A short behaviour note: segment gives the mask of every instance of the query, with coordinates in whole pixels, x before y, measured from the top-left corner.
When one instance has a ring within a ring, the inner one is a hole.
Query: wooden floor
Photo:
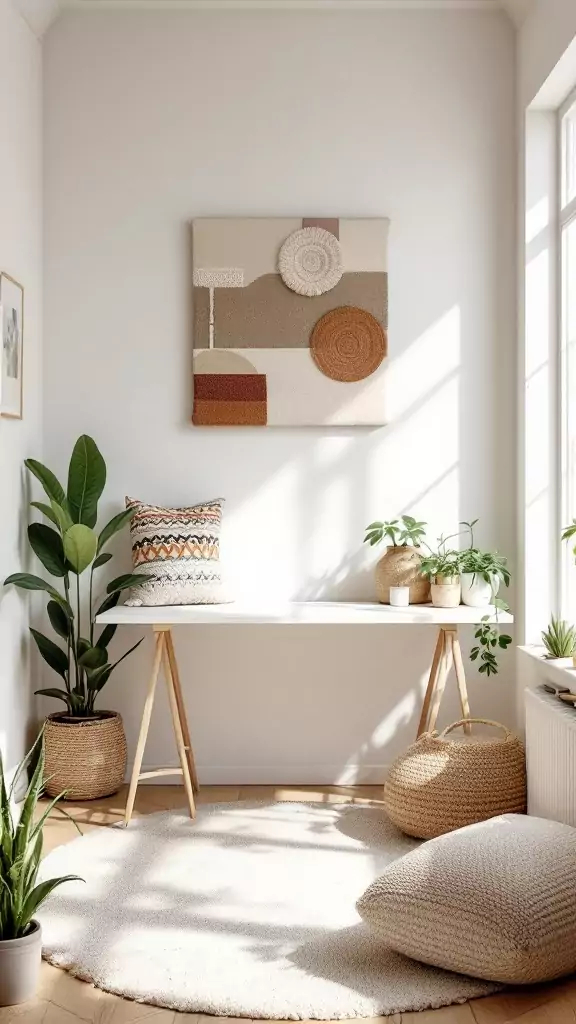
[[[121,999],[96,989],[43,962],[39,992],[34,1003],[0,1009],[0,1024],[23,1022],[27,1024],[137,1024],[182,1024],[193,1021],[197,1024],[214,1024],[214,1018],[159,1009]],[[472,1001],[464,1005],[419,1013],[405,1013],[382,1019],[390,1024],[505,1024],[511,1020],[525,1024],[576,1024],[576,980],[521,990],[511,990],[505,994]],[[233,801],[240,799],[290,799],[325,802],[378,800],[381,790],[377,787],[202,787],[200,802]],[[85,833],[121,819],[126,795],[124,791],[115,796],[101,801],[65,805]],[[136,814],[143,814],[182,806],[184,802],[182,786],[140,786],[137,797]],[[45,851],[76,838],[77,832],[71,822],[54,812],[45,829]]]

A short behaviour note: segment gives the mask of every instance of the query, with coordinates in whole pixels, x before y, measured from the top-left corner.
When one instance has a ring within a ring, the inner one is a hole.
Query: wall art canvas
[[[1,345],[0,413],[5,417],[22,418],[23,376],[23,316],[24,296],[23,287],[6,273],[0,273],[0,304],[2,312],[0,319],[1,327]]]
[[[388,318],[387,219],[333,218],[283,218],[206,218],[193,221],[193,359],[194,391],[193,424],[201,426],[237,426],[380,425],[385,422],[384,389]]]

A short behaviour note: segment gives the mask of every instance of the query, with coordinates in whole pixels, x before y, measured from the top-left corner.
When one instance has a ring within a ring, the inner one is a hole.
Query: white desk
[[[477,624],[487,614],[495,621],[495,608],[472,608],[462,605],[454,609],[435,608],[430,604],[399,608],[368,602],[317,602],[275,603],[234,603],[223,605],[200,606],[116,607],[96,617],[97,624],[152,626],[156,638],[152,672],[143,713],[125,813],[125,824],[130,822],[138,784],[141,779],[163,775],[182,774],[191,817],[195,815],[194,792],[198,790],[198,781],[171,628],[178,626],[269,625],[284,626],[401,625],[428,625],[437,627],[437,640],[418,729],[418,736],[434,728],[450,669],[454,667],[463,718],[471,717],[458,629],[462,624]],[[164,669],[181,769],[159,768],[141,774],[141,766],[154,703],[156,686],[161,665]],[[510,613],[498,612],[498,620],[502,625],[514,622]]]

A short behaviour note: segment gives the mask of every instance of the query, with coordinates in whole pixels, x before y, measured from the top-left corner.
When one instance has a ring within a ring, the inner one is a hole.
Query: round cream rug
[[[115,826],[96,830],[52,852],[43,863],[42,877],[78,873],[86,881],[69,883],[55,891],[40,914],[45,958],[103,989],[143,1002],[186,1011],[250,1018],[327,1019],[381,1015],[441,1006],[496,991],[498,986],[424,966],[388,951],[368,930],[356,913],[355,902],[367,886],[389,863],[418,845],[391,825],[382,810],[372,805],[238,802],[200,806],[194,823],[182,812],[159,813],[134,820],[127,829]]]

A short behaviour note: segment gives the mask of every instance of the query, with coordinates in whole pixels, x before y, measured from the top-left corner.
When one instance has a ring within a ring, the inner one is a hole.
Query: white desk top
[[[339,625],[348,624],[369,625],[478,624],[485,614],[494,615],[494,607],[473,608],[463,605],[453,609],[436,608],[429,604],[398,608],[371,602],[316,602],[259,603],[253,604],[241,602],[221,605],[204,605],[140,607],[128,607],[120,605],[96,617],[97,624],[170,625],[266,624],[281,625]],[[498,621],[502,624],[513,623],[513,617],[510,613],[499,612]]]

